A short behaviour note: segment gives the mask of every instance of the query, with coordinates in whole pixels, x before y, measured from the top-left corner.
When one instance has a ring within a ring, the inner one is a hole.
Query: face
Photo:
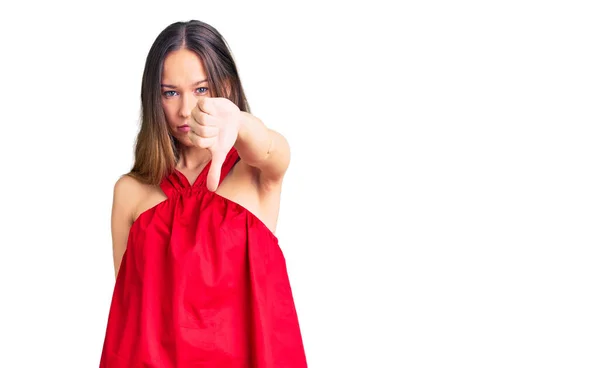
[[[180,49],[167,55],[164,62],[161,85],[161,96],[162,106],[167,120],[169,131],[180,143],[190,147],[192,144],[188,137],[189,126],[187,125],[191,116],[191,112],[200,97],[210,97],[211,95],[207,79],[207,75],[200,57],[192,51],[185,49]]]

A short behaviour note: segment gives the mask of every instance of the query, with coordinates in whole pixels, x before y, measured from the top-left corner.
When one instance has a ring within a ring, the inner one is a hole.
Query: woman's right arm
[[[136,194],[136,188],[139,184],[131,177],[126,175],[119,178],[114,186],[112,212],[111,217],[111,229],[115,278],[117,277],[122,259],[127,245],[128,237],[134,214]]]

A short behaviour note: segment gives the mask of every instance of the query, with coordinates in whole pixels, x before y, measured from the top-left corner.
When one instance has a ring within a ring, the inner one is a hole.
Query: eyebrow
[[[163,88],[167,88],[176,89],[177,87],[178,86],[167,84],[161,84],[162,89]],[[204,79],[204,80],[199,81],[193,84],[192,86],[196,86],[203,83],[208,81],[208,79]]]

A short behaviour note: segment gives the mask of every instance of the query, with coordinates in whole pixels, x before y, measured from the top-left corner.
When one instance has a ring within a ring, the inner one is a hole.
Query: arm
[[[127,244],[129,231],[132,224],[132,207],[133,203],[132,187],[136,185],[135,179],[128,176],[122,176],[116,183],[114,187],[111,220],[111,228],[114,270],[116,279]]]
[[[242,117],[237,139],[234,146],[244,162],[258,170],[259,182],[267,187],[281,182],[290,162],[290,148],[286,138],[279,133],[267,127],[261,120],[246,112],[242,112]]]

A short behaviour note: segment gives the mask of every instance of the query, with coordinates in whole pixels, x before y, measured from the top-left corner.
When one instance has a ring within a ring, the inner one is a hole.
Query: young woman
[[[284,258],[275,235],[283,178],[290,161],[290,150],[286,139],[251,115],[234,61],[225,41],[216,29],[200,21],[172,23],[158,35],[147,56],[141,88],[142,122],[136,144],[134,168],[115,183],[112,216],[112,236],[116,282],[109,314],[100,367],[112,368],[157,367],[306,367],[305,354]]]

